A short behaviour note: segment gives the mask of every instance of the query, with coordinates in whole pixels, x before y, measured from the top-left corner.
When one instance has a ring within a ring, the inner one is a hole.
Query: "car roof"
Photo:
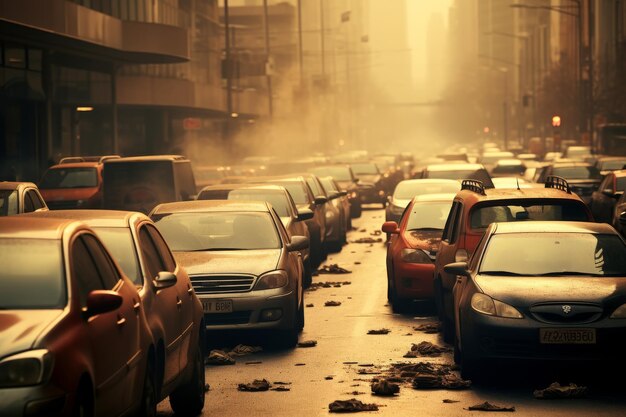
[[[166,203],[160,204],[154,209],[153,214],[171,213],[178,212],[193,212],[222,211],[224,212],[231,211],[268,212],[269,208],[267,203],[263,201],[229,200],[197,200],[195,201],[189,201]]]
[[[518,159],[510,158],[506,158],[508,159],[501,159],[497,161],[496,165],[499,166],[517,166],[524,165],[524,163],[522,160]]]
[[[97,167],[102,165],[101,163],[92,161],[87,161],[89,162],[72,162],[60,164],[57,164],[50,167],[48,169],[52,169],[85,168],[97,168]]]
[[[555,162],[551,165],[556,168],[574,166],[582,166],[586,167],[593,166],[589,163],[580,161],[576,161],[572,160],[573,161]]]
[[[615,170],[615,171],[610,172],[616,176],[616,178],[621,178],[626,177],[626,170]]]
[[[149,218],[142,213],[130,211],[84,209],[79,210],[52,210],[23,214],[22,217],[44,218],[57,219],[69,219],[81,221],[92,227],[127,227],[132,218],[139,220]]]
[[[501,188],[485,189],[483,195],[471,190],[463,189],[456,194],[456,198],[473,204],[474,202],[485,201],[513,200],[518,199],[564,199],[582,201],[578,195],[553,188],[544,188],[538,187],[536,188],[523,188],[519,189],[513,188]]]
[[[428,165],[426,168],[427,171],[449,171],[470,170],[475,170],[484,169],[484,166],[481,164],[457,163],[455,164],[440,164]]]
[[[287,192],[285,188],[279,185],[269,184],[241,183],[237,184],[223,184],[211,185],[203,187],[200,192],[207,191],[225,191],[243,189],[248,189],[261,190],[279,193]]]
[[[0,238],[46,239],[59,240],[61,239],[65,230],[71,227],[78,227],[81,223],[75,220],[65,219],[53,219],[29,217],[22,215],[16,216],[8,216],[0,217]]]
[[[148,155],[146,156],[137,156],[114,159],[109,160],[105,161],[105,164],[115,163],[134,162],[157,161],[188,161],[188,159],[183,156],[179,155]]]
[[[0,190],[16,190],[22,187],[30,187],[37,188],[37,186],[33,183],[29,182],[1,181],[0,182]]]
[[[425,194],[414,197],[413,200],[415,202],[448,202],[452,203],[453,200],[456,194],[452,193],[441,193],[437,194]]]
[[[459,185],[460,188],[461,183],[460,181],[451,179],[434,179],[428,178],[430,179],[413,179],[403,180],[398,183],[398,185],[401,184],[430,184],[437,183],[435,184],[446,183],[455,183]]]
[[[519,221],[515,222],[493,223],[492,234],[527,233],[580,233],[607,234],[617,234],[614,228],[606,223],[581,222],[573,221]]]

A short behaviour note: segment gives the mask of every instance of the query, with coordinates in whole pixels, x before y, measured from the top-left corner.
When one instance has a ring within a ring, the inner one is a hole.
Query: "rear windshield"
[[[0,216],[5,216],[18,214],[18,195],[17,191],[11,190],[0,190]]]
[[[203,213],[178,213],[154,216],[153,219],[168,244],[173,251],[208,251],[231,250],[274,249],[281,248],[281,242],[273,220],[270,214],[265,212],[207,212]]]
[[[579,275],[586,276],[626,276],[626,247],[620,238],[614,235],[599,235],[588,233],[514,233],[495,235],[490,239],[481,263],[480,274],[495,275],[574,276]]]
[[[626,159],[622,159],[624,160],[611,160],[602,162],[601,165],[600,169],[603,170],[619,170],[623,169],[624,166],[626,166]]]
[[[447,202],[431,202],[415,203],[409,215],[406,229],[407,231],[416,230],[443,230],[453,201]]]
[[[97,172],[96,168],[51,168],[45,172],[43,177],[38,185],[40,189],[64,189],[85,188],[98,187],[98,181]]]
[[[521,175],[525,172],[526,168],[525,166],[520,164],[521,165],[498,165],[493,168],[492,173],[493,174],[510,174],[514,175],[517,174]]]
[[[537,201],[531,202],[517,202],[516,200],[515,204],[506,205],[498,204],[474,206],[469,215],[471,229],[484,229],[490,224],[494,222],[507,222],[528,220],[549,221],[590,221],[585,208],[584,203],[572,201],[550,202],[549,203]]]
[[[427,194],[456,193],[460,190],[460,183],[456,182],[444,182],[440,183],[424,182],[400,182],[395,189],[393,197],[397,199],[411,199],[416,196]]]
[[[111,254],[118,263],[126,276],[138,286],[143,286],[143,280],[134,242],[129,228],[95,228],[96,232]]]
[[[555,167],[553,170],[553,175],[559,176],[568,179],[572,180],[579,179],[601,179],[601,175],[595,167],[589,166],[572,166],[568,167]]]
[[[228,195],[228,200],[256,200],[265,201],[271,204],[280,217],[290,217],[291,215],[288,206],[288,200],[286,194],[279,192],[269,192],[266,190],[238,189],[230,192]]]
[[[64,265],[61,246],[61,242],[57,240],[33,239],[19,239],[5,238],[0,240],[0,303],[0,310],[53,309],[62,309],[67,303],[67,295],[64,272]]]
[[[493,184],[489,175],[487,171],[483,169],[473,170],[454,170],[450,170],[442,171],[437,170],[431,171],[427,171],[427,178],[442,179],[449,179],[458,180],[469,179],[481,181],[486,188],[493,188]]]
[[[333,177],[337,181],[352,181],[352,177],[351,175],[350,168],[346,167],[315,167],[308,171],[318,176],[329,176]]]
[[[273,184],[279,185],[285,188],[290,194],[296,205],[297,204],[310,204],[309,196],[305,187],[305,184],[299,181],[286,181],[284,182],[276,182]]]

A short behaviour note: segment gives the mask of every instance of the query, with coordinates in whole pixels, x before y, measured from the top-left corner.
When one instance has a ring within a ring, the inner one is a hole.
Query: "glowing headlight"
[[[624,304],[620,306],[611,314],[610,318],[615,319],[626,319],[626,304]]]
[[[17,387],[37,385],[47,381],[52,373],[53,363],[53,355],[47,350],[41,349],[39,350],[27,351],[6,358],[0,361],[0,388]]]
[[[402,261],[409,263],[426,264],[431,264],[432,262],[431,258],[422,250],[418,249],[414,249],[404,248],[401,253],[401,257]]]
[[[269,289],[280,288],[286,286],[288,282],[288,277],[286,271],[282,270],[276,270],[265,274],[260,277],[255,287],[255,290],[264,290]]]
[[[487,315],[506,318],[523,318],[523,315],[518,310],[511,306],[502,302],[493,299],[487,295],[482,293],[476,293],[472,296],[471,303],[471,307],[478,312]]]

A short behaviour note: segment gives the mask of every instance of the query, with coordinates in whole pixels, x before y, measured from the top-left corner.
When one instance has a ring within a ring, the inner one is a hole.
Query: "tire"
[[[303,263],[304,267],[303,282],[303,288],[305,289],[309,288],[312,283],[312,268],[310,258],[305,262]]]
[[[475,358],[465,354],[461,350],[460,354],[461,358],[461,377],[464,379],[474,380],[478,380],[484,371],[484,366],[482,362]]]
[[[201,346],[197,346],[193,363],[193,370],[190,380],[184,384],[179,386],[175,391],[171,393],[169,399],[172,409],[176,415],[187,416],[196,416],[201,413],[205,402],[205,373],[204,358]]]
[[[156,385],[154,372],[152,363],[148,363],[145,374],[140,407],[137,417],[156,417],[157,395]]]
[[[82,383],[76,393],[76,399],[72,413],[72,417],[94,417],[94,407],[93,394],[91,389],[86,383]]]
[[[299,309],[298,310],[298,315],[297,324],[298,333],[300,333],[303,331],[305,324],[305,315],[304,300],[302,295],[302,297],[301,304]]]

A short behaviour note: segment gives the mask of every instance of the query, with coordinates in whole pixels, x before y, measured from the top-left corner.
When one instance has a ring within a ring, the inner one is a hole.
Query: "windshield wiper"
[[[534,275],[536,276],[584,276],[595,277],[616,276],[624,276],[621,274],[614,273],[604,274],[594,273],[575,271],[556,271],[552,272],[545,273],[539,274]]]
[[[246,250],[246,248],[232,248],[224,247],[226,248],[219,247],[221,248],[207,248],[201,249],[189,250],[186,252],[194,252],[213,251],[229,251]]]
[[[528,274],[522,274],[510,271],[498,270],[495,270],[491,271],[480,271],[479,274],[482,275],[505,276],[525,276]]]
[[[409,231],[440,231],[444,230],[442,228],[430,227],[421,227],[417,228],[413,228],[407,230]]]

